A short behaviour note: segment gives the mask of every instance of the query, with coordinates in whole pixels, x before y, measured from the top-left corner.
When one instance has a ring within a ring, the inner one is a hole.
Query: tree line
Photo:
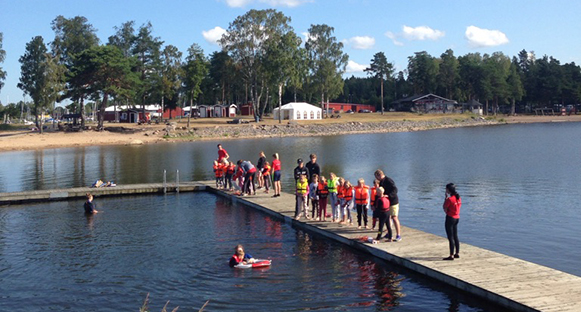
[[[233,20],[219,42],[222,49],[207,56],[199,45],[194,43],[187,49],[185,57],[178,48],[153,35],[153,27],[150,22],[137,27],[132,20],[117,26],[105,44],[101,44],[95,29],[84,16],[69,18],[58,16],[50,24],[56,36],[47,44],[42,36],[37,36],[27,43],[24,55],[20,56],[21,74],[18,87],[31,97],[33,114],[38,117],[42,111],[53,109],[55,102],[70,100],[69,110],[85,115],[86,102],[97,103],[98,127],[102,130],[104,109],[113,103],[140,106],[145,110],[145,104],[160,103],[164,109],[202,104],[252,103],[255,117],[259,118],[284,102],[300,100],[321,105],[331,102],[343,102],[372,104],[382,111],[395,100],[414,95],[432,93],[461,102],[476,100],[486,104],[486,111],[515,113],[560,103],[565,104],[578,103],[581,99],[581,68],[573,62],[562,65],[558,60],[548,56],[536,58],[533,52],[523,51],[511,58],[500,52],[489,54],[471,53],[457,57],[450,48],[437,58],[424,51],[409,56],[407,69],[396,72],[383,52],[376,53],[372,58],[365,78],[351,77],[343,79],[349,57],[343,50],[343,44],[333,35],[334,28],[324,24],[310,26],[307,39],[303,42],[290,25],[291,18],[277,10],[251,10]],[[0,65],[5,56],[0,32]],[[0,89],[6,75],[0,66]]]

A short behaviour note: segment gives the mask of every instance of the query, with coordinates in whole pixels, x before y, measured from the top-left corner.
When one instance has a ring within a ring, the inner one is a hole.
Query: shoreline
[[[106,128],[118,130],[98,132],[88,130],[81,132],[48,131],[41,135],[35,132],[27,131],[8,131],[0,132],[0,152],[95,146],[114,145],[134,145],[153,144],[161,142],[172,142],[176,143],[197,141],[260,138],[323,136],[336,135],[377,133],[410,132],[452,128],[511,124],[534,123],[567,122],[581,122],[581,115],[567,116],[499,116],[495,118],[469,117],[465,115],[433,116],[420,116],[409,114],[399,115],[395,118],[382,120],[377,116],[355,116],[347,116],[343,119],[302,122],[287,122],[280,123],[274,120],[268,120],[258,124],[253,123],[234,125],[226,124],[227,118],[216,118],[212,120],[195,120],[188,131],[184,121],[172,122],[171,126],[161,125],[140,126],[127,124],[106,124]]]

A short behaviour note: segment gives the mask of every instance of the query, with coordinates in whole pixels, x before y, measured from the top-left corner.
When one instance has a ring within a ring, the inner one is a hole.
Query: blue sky
[[[458,56],[473,52],[488,53],[500,51],[511,57],[523,49],[534,52],[537,58],[546,55],[552,56],[564,63],[581,63],[581,1],[551,0],[489,0],[485,1],[409,0],[207,0],[194,1],[180,0],[115,0],[86,1],[80,0],[0,0],[0,32],[4,33],[3,48],[7,53],[5,62],[1,66],[9,74],[0,93],[0,103],[15,102],[23,99],[22,91],[16,87],[20,76],[20,64],[17,59],[24,53],[25,46],[34,36],[42,35],[47,43],[54,39],[50,24],[58,14],[66,17],[85,16],[96,29],[102,44],[115,32],[114,27],[132,19],[139,26],[149,21],[153,24],[154,35],[160,37],[165,43],[177,46],[184,54],[191,43],[198,43],[207,55],[221,48],[214,42],[236,17],[252,9],[275,8],[291,18],[291,27],[304,39],[310,24],[326,24],[334,28],[336,38],[345,44],[344,51],[351,57],[346,76],[366,76],[362,71],[369,63],[374,54],[381,51],[401,71],[407,66],[407,58],[415,52],[426,51],[436,58],[449,48]]]

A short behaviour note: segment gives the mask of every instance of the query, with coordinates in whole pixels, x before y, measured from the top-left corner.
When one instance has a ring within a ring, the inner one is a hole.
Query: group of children
[[[378,231],[377,241],[381,238],[384,225],[387,227],[388,233],[386,237],[388,241],[391,241],[392,233],[390,224],[389,213],[390,205],[388,196],[384,192],[379,180],[374,180],[373,187],[366,186],[363,178],[358,179],[356,187],[347,180],[337,176],[331,172],[328,180],[322,175],[313,174],[309,185],[306,175],[301,175],[296,184],[296,194],[297,202],[295,214],[295,219],[298,220],[303,216],[308,220],[312,218],[318,221],[327,221],[327,217],[331,217],[331,221],[341,224],[353,224],[351,212],[353,209],[357,214],[357,221],[358,229],[364,228],[369,230],[368,221],[368,209],[373,211],[371,228],[374,229],[378,225]],[[331,206],[331,214],[327,215],[327,207],[329,203]],[[312,210],[310,214],[308,203],[310,201],[312,205]]]
[[[248,161],[239,160],[237,165],[226,159],[222,159],[221,161],[215,160],[213,164],[213,171],[215,176],[216,188],[221,189],[225,189],[231,191],[235,191],[235,186],[238,190],[238,194],[243,196],[248,195],[255,194],[257,189],[256,185],[257,180],[259,184],[258,189],[265,188],[265,193],[268,193],[271,187],[270,176],[271,170],[271,166],[269,162],[265,161],[261,168],[257,168]]]

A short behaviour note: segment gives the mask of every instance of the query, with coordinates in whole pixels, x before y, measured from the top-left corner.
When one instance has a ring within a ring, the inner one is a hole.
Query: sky
[[[471,53],[487,53],[502,52],[510,57],[515,56],[522,50],[533,52],[537,58],[547,55],[555,58],[563,64],[573,62],[581,64],[581,1],[561,0],[489,0],[485,1],[453,0],[199,0],[91,0],[0,0],[0,30],[3,34],[2,48],[6,51],[6,59],[0,66],[7,74],[4,87],[0,91],[1,104],[23,100],[23,91],[17,88],[20,76],[19,57],[24,54],[26,44],[39,34],[47,44],[55,38],[50,23],[59,15],[69,18],[84,16],[97,30],[97,34],[103,45],[115,31],[114,27],[133,20],[137,26],[152,22],[154,36],[159,37],[167,45],[175,45],[185,56],[188,47],[195,43],[199,44],[207,55],[221,49],[216,41],[227,29],[234,19],[252,9],[276,9],[291,18],[291,27],[305,41],[310,25],[325,24],[334,28],[334,36],[344,44],[344,52],[350,56],[345,76],[365,77],[365,70],[376,52],[383,52],[398,72],[407,68],[408,58],[416,52],[425,51],[437,58],[448,49],[452,49],[457,57]]]

